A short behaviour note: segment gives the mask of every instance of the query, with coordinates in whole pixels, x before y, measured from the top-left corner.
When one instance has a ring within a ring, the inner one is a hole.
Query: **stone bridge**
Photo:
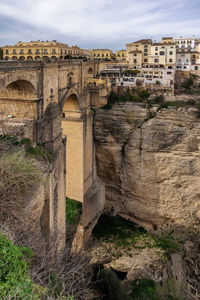
[[[98,72],[99,64],[95,62],[85,62],[76,60],[70,61],[48,63],[40,62],[0,62],[0,114],[1,120],[9,120],[9,124],[23,121],[24,127],[25,131],[24,135],[37,143],[44,140],[42,136],[45,133],[41,129],[46,111],[52,103],[57,106],[60,112],[62,128],[62,136],[67,138],[65,156],[62,162],[66,176],[66,196],[83,203],[83,212],[81,221],[78,228],[77,235],[74,244],[78,243],[78,247],[82,245],[87,240],[94,225],[102,211],[104,204],[105,193],[103,184],[96,175],[95,168],[95,154],[92,129],[93,115],[90,109],[90,104],[104,103],[108,92],[106,84],[101,83],[98,87],[96,83],[96,78]],[[51,136],[56,138],[54,133],[56,126],[55,121],[51,127]]]

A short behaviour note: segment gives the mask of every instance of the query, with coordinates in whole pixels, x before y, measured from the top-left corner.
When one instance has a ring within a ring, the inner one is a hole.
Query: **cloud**
[[[100,47],[118,48],[125,47],[126,42],[133,41],[138,38],[148,37],[159,38],[163,35],[199,35],[200,20],[199,19],[200,5],[198,0],[168,0],[164,1],[156,0],[87,0],[36,0],[32,1],[28,0],[1,0],[0,21],[0,38],[2,42],[11,43],[21,40],[25,40],[42,39],[46,40],[55,39],[72,44],[76,43],[83,47],[91,48]]]

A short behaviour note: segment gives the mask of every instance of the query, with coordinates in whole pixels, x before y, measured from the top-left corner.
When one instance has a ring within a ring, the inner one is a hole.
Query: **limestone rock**
[[[113,210],[117,213],[131,219],[149,229],[156,229],[162,227],[169,228],[173,226],[187,228],[194,225],[196,219],[198,224],[200,212],[200,121],[196,115],[195,108],[168,108],[157,114],[155,118],[147,120],[149,111],[140,104],[132,103],[125,103],[127,104],[114,105],[111,110],[97,109],[94,127],[94,135],[96,146],[96,152],[97,172],[99,176],[106,184],[106,210]]]

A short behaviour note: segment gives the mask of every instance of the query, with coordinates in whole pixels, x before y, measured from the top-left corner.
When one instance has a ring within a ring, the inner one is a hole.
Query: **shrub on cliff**
[[[6,236],[0,233],[0,299],[16,299],[20,300],[29,299],[40,299],[38,298],[33,298],[33,289],[32,282],[30,278],[27,274],[28,270],[28,263],[24,259],[25,256],[29,258],[32,254],[28,248],[15,246]]]
[[[31,157],[26,157],[24,151],[20,150],[2,155],[0,162],[0,216],[1,222],[5,222],[9,220],[13,226],[14,220],[24,220],[24,213],[23,209],[27,206],[29,199],[31,199],[35,192],[44,180],[44,166]]]
[[[101,108],[106,109],[111,109],[113,104],[129,102],[135,102],[146,103],[149,97],[150,97],[150,93],[146,90],[139,88],[134,88],[132,89],[125,90],[127,91],[122,94],[119,94],[112,91],[111,92],[107,99],[108,100],[106,105],[103,107]]]

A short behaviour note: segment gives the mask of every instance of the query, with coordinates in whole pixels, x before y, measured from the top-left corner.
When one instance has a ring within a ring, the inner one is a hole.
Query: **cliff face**
[[[96,146],[96,152],[97,172],[99,176],[106,184],[106,210],[113,210],[117,213],[129,218],[149,229],[156,229],[162,227],[170,228],[175,226],[187,228],[198,223],[200,215],[200,118],[198,118],[194,108],[171,108],[165,109],[157,114],[154,118],[148,119],[149,111],[139,104],[128,103],[120,105],[116,105],[110,110],[97,109],[95,117],[94,128],[94,134]]]

